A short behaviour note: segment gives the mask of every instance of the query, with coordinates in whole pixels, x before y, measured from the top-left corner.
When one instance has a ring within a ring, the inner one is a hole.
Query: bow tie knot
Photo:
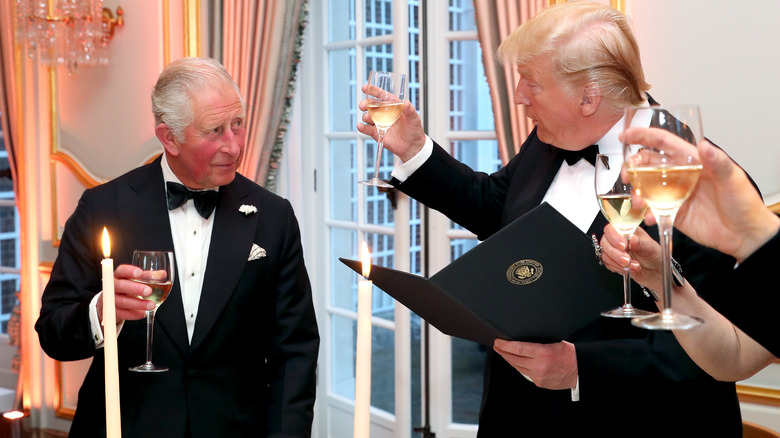
[[[167,199],[168,209],[171,210],[179,207],[185,203],[190,199],[193,199],[195,207],[199,214],[204,218],[208,218],[216,207],[219,192],[214,190],[194,191],[179,183],[169,181],[166,183],[167,189]]]
[[[561,150],[566,161],[569,165],[573,165],[582,158],[588,161],[591,165],[595,165],[596,157],[599,152],[598,145],[592,145],[578,151]]]

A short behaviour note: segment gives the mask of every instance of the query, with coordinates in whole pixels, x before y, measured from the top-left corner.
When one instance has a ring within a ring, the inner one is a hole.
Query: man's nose
[[[526,106],[530,105],[530,101],[527,97],[523,87],[522,83],[518,83],[515,90],[514,95],[514,101],[516,105],[526,105]]]
[[[224,152],[231,155],[236,156],[240,154],[244,144],[244,136],[243,138],[244,131],[239,134],[234,133],[232,130],[228,129],[223,136],[223,144],[221,148]]]

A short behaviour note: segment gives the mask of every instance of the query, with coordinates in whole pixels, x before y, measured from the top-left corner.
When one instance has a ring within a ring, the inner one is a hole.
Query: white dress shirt
[[[174,257],[177,268],[176,275],[178,276],[188,336],[191,341],[198,312],[199,303],[215,214],[213,213],[205,220],[195,208],[193,199],[189,199],[185,204],[168,212],[174,247]],[[99,293],[90,303],[90,319],[94,342],[98,348],[102,347],[104,340],[96,308]],[[171,181],[181,183],[169,166],[165,155],[163,154],[161,165],[165,182]],[[118,323],[118,330],[122,328],[122,323]],[[165,191],[165,184],[160,188]]]

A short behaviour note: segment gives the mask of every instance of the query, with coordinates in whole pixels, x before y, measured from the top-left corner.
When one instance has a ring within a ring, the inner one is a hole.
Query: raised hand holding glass
[[[366,91],[367,105],[368,112],[377,130],[379,139],[376,152],[374,178],[358,181],[362,184],[388,188],[393,185],[379,179],[379,175],[384,137],[390,127],[396,122],[403,112],[403,105],[406,98],[408,85],[406,75],[392,72],[371,71]]]
[[[678,105],[665,107],[655,106],[630,107],[625,110],[625,128],[640,124],[666,130],[683,139],[688,143],[684,148],[675,145],[665,144],[655,147],[646,147],[642,145],[624,144],[624,160],[625,169],[637,195],[648,205],[657,220],[662,253],[663,297],[662,309],[660,313],[649,317],[633,319],[632,323],[638,327],[661,330],[675,330],[692,328],[703,323],[700,318],[680,314],[672,311],[672,236],[674,219],[677,212],[696,186],[702,168],[696,153],[696,146],[702,138],[702,127],[699,107],[695,105]]]

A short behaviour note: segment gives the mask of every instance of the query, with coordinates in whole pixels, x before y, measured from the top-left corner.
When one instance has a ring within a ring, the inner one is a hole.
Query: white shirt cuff
[[[576,385],[575,388],[571,389],[571,399],[574,403],[580,400],[579,378],[578,376],[577,378]]]
[[[413,157],[406,162],[397,164],[392,171],[392,176],[402,183],[412,174],[423,165],[424,162],[431,156],[433,148],[433,141],[426,134],[426,140],[421,150]]]
[[[104,337],[97,311],[97,303],[99,298],[102,294],[102,291],[94,296],[90,303],[89,308],[90,325],[92,333],[92,338],[95,343],[96,348],[102,348],[104,343]],[[123,322],[117,323],[117,336],[123,326]]]

